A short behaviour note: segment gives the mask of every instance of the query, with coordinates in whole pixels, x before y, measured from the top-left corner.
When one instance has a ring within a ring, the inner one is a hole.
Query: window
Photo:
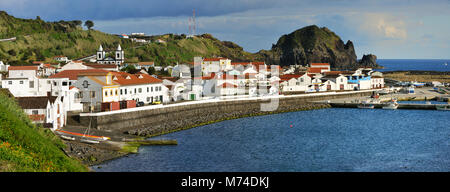
[[[104,93],[105,96],[108,96],[108,92],[106,90]]]
[[[114,91],[110,90],[110,95],[113,96],[113,92]]]
[[[38,113],[38,110],[32,110],[32,114],[35,115],[39,114]]]
[[[341,82],[343,82],[343,79],[341,77]]]
[[[149,87],[147,87],[147,92],[149,92]]]
[[[8,81],[8,84],[11,85],[12,85],[12,81]]]
[[[54,82],[54,86],[57,86],[57,82],[55,80]]]
[[[90,91],[91,98],[95,98],[95,91]]]
[[[18,83],[23,84],[23,81],[22,80]]]
[[[153,92],[153,87],[151,87],[151,92]]]
[[[116,97],[118,94],[118,90],[116,88],[115,93]]]
[[[138,89],[139,93],[142,93],[142,88],[140,88]]]
[[[29,84],[29,88],[34,88],[34,81],[30,81]]]
[[[124,94],[123,93],[123,89],[120,89],[120,95]]]
[[[127,89],[125,89],[125,96],[127,93]]]
[[[135,95],[137,93],[137,89],[135,87],[134,91]]]
[[[302,82],[303,84],[304,80],[303,78],[302,78],[300,78],[300,82]]]
[[[62,86],[67,86],[69,84],[66,82],[62,82]]]

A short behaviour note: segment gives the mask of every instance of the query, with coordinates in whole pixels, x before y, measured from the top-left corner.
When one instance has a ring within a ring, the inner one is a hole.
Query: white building
[[[63,102],[64,98],[60,96],[36,96],[34,97],[16,97],[19,106],[27,113],[29,117],[34,123],[41,124],[51,124],[50,128],[54,129],[52,130],[58,129],[66,125],[66,121],[67,113],[64,107]]]
[[[143,102],[147,104],[153,103],[158,101],[161,102],[168,102],[169,100],[167,88],[163,85],[163,81],[152,76],[147,74],[131,74],[124,72],[111,72],[112,78],[113,83],[119,85],[119,100],[123,101],[126,100],[134,100],[137,102]]]
[[[125,60],[124,52],[119,44],[116,50],[115,51],[114,58],[108,57],[106,57],[106,53],[101,45],[100,46],[97,52],[96,57],[96,62],[100,64],[110,64],[121,65]]]

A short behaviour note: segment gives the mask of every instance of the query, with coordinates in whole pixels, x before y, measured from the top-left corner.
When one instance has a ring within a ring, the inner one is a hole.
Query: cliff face
[[[279,65],[283,66],[296,64],[305,66],[312,62],[319,62],[330,63],[331,67],[335,69],[348,69],[357,67],[361,64],[358,63],[353,44],[350,40],[345,43],[336,34],[325,27],[320,28],[314,25],[311,25],[300,29],[281,37],[275,45],[273,45],[271,50],[263,50],[257,53],[265,59],[266,63]]]

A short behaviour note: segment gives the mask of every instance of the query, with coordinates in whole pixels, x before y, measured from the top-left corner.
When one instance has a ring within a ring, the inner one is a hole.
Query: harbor
[[[444,94],[432,88],[428,87],[424,87],[420,88],[415,88],[414,93],[409,93],[401,92],[400,90],[396,91],[392,91],[391,93],[386,92],[382,95],[378,94],[383,91],[374,92],[374,94],[370,96],[357,97],[349,98],[343,98],[339,99],[327,100],[318,101],[318,103],[327,103],[331,105],[331,107],[338,108],[378,108],[382,109],[394,101],[397,103],[397,101],[424,101],[423,103],[404,103],[400,102],[395,109],[406,109],[429,110],[448,110],[450,104],[440,103],[435,103],[433,104],[429,101],[435,101],[448,102],[449,100],[448,94]]]

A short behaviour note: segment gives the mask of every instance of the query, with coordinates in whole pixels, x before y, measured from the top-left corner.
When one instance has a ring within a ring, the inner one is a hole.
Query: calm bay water
[[[378,59],[377,62],[380,65],[386,67],[383,69],[376,69],[381,72],[386,71],[401,71],[412,70],[433,71],[450,71],[450,59]],[[447,63],[447,65],[444,64]]]
[[[258,172],[273,171],[420,171],[450,171],[450,111],[422,110],[343,109],[338,108],[294,112],[238,119],[226,121],[160,136],[154,139],[177,139],[179,144],[175,146],[147,146],[139,148],[139,153],[107,162],[101,165],[92,167],[95,171],[117,171],[182,172],[199,171],[203,172],[254,171]]]

